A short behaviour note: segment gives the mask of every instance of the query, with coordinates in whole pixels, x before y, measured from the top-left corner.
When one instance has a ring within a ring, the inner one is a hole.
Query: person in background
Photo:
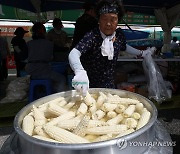
[[[0,31],[0,53],[1,57],[0,55],[1,59],[1,80],[7,79],[8,75],[8,70],[6,62],[7,62],[7,56],[10,56],[10,50],[8,45],[7,38],[2,36],[1,35],[1,28]]]
[[[179,47],[179,46],[177,42],[177,37],[173,37],[173,38],[170,45],[171,49],[178,49]]]
[[[44,25],[42,23],[38,22],[34,24],[32,28],[32,40],[27,43],[28,49],[28,62],[25,69],[30,76],[31,74],[31,79],[48,79],[52,80],[53,84],[53,88],[54,92],[59,92],[64,90],[65,86],[65,77],[62,75],[58,73],[53,71],[50,64],[53,58],[53,43],[45,38],[46,34],[46,30]]]
[[[75,47],[71,51],[69,55],[69,62],[71,67],[75,74],[74,78],[72,80],[72,85],[76,90],[81,91],[85,96],[89,87],[94,88],[115,88],[113,75],[114,73],[116,64],[118,57],[120,51],[125,51],[131,54],[138,55],[144,57],[148,54],[150,54],[156,49],[152,48],[143,51],[135,49],[130,46],[126,44],[126,40],[124,35],[121,29],[117,27],[118,23],[122,18],[124,13],[122,5],[119,0],[103,0],[98,3],[97,8],[97,14],[99,22],[99,27],[96,28],[85,34],[85,35]]]
[[[30,32],[25,30],[21,27],[18,27],[15,31],[14,33],[16,36],[12,38],[11,43],[13,47],[14,51],[14,55],[16,66],[17,73],[17,77],[18,77],[22,76],[20,75],[20,71],[23,70],[23,72],[26,64],[26,60],[28,56],[28,50],[26,42],[23,37],[24,37],[25,33],[26,33]]]
[[[72,47],[70,48],[74,48],[77,43],[81,40],[86,33],[90,31],[96,27],[98,27],[98,20],[96,19],[95,4],[91,2],[85,2],[83,8],[84,8],[84,12],[82,16],[81,16],[76,20],[74,33],[73,38]]]
[[[54,58],[59,58],[56,56],[60,56],[59,59],[59,61],[66,61],[68,56],[67,52],[69,53],[68,37],[67,33],[63,30],[62,31],[63,25],[61,19],[57,18],[56,17],[53,21],[53,27],[47,34],[47,39],[53,42],[54,44],[54,48],[53,50],[54,54]],[[58,59],[54,59],[54,61],[58,61]]]

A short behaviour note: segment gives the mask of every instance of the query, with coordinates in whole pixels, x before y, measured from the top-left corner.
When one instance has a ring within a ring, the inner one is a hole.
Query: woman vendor
[[[121,28],[117,28],[118,23],[122,18],[124,13],[122,5],[119,0],[101,0],[97,6],[97,11],[99,26],[88,33],[84,36],[81,40],[71,51],[69,55],[69,62],[71,67],[75,74],[74,78],[72,80],[72,84],[75,89],[79,91],[82,91],[85,96],[89,87],[94,88],[115,88],[113,75],[118,57],[119,51],[125,51],[132,54],[144,57],[146,54],[151,53],[155,50],[155,48],[151,48],[143,51],[133,48],[126,44],[126,40]]]

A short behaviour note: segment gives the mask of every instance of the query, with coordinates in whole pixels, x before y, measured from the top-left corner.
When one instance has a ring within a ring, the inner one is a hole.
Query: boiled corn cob
[[[79,114],[83,114],[83,115],[87,113],[88,108],[86,104],[85,103],[81,103],[80,106],[77,111],[77,116]]]
[[[105,134],[107,135],[102,135],[93,140],[92,142],[102,142],[100,141],[110,140],[112,138],[112,134]]]
[[[34,125],[35,126],[40,126],[44,125],[47,121],[47,120],[44,115],[44,113],[40,111],[37,107],[33,105],[33,115],[35,120]]]
[[[71,111],[67,112],[56,118],[54,118],[49,122],[45,125],[55,125],[59,123],[61,121],[67,120],[75,117],[75,113]]]
[[[91,135],[89,134],[85,136],[84,137],[84,138],[91,142],[93,142],[93,140],[94,140],[99,136],[95,135]]]
[[[59,116],[69,111],[67,111],[67,110],[55,104],[49,104],[48,109],[49,112],[55,115]]]
[[[110,125],[114,125],[118,124],[123,120],[123,116],[120,114],[117,115],[117,116],[107,121],[107,124]]]
[[[134,132],[135,130],[131,128],[132,129],[130,129],[123,131],[116,136],[115,138],[118,138],[129,134]]]
[[[76,128],[80,122],[82,120],[78,119],[72,118],[74,119],[66,120],[62,121],[57,124],[58,127],[65,129],[72,130]]]
[[[139,113],[135,112],[130,116],[133,118],[137,120],[140,119],[141,115]]]
[[[144,107],[145,106],[141,103],[137,103],[135,107],[135,111],[139,113],[141,113]]]
[[[127,118],[125,122],[125,124],[126,124],[128,128],[136,128],[137,124],[137,121],[135,119],[131,118]]]
[[[105,112],[107,112],[115,110],[115,109],[117,106],[117,104],[105,103],[102,105],[102,110]]]
[[[86,131],[86,134],[100,135],[107,134],[118,134],[123,131],[127,130],[127,126],[125,125],[114,125],[112,126],[104,126],[92,128],[88,128]]]
[[[66,130],[55,126],[50,125],[46,125],[43,127],[45,131],[49,136],[58,141],[64,143],[89,143],[89,141],[84,138],[81,137],[70,132]]]
[[[151,116],[151,113],[148,111],[144,111],[141,116],[138,122],[136,129],[137,130],[141,128],[147,124]]]
[[[96,101],[89,93],[88,91],[84,99],[84,101],[88,106],[96,103]]]
[[[99,126],[103,126],[107,125],[107,123],[101,120],[89,120],[88,128],[99,127]]]
[[[124,118],[125,117],[129,117],[134,113],[135,109],[135,105],[129,105],[127,109],[126,107],[126,109],[123,113]]]
[[[47,137],[36,135],[33,136],[33,137],[38,139],[50,142],[52,142],[61,143],[57,141]]]
[[[65,99],[61,101],[56,103],[58,106],[62,107],[66,105],[67,103],[67,101]]]
[[[113,111],[109,111],[107,114],[107,117],[111,119],[116,117],[117,115],[117,113]]]
[[[100,120],[101,119],[105,116],[105,112],[101,111],[103,110],[98,110],[92,115],[92,119],[96,120]]]
[[[49,137],[44,131],[42,128],[42,126],[38,126],[34,128],[34,133],[40,136],[49,138]]]
[[[34,127],[34,118],[32,116],[28,115],[26,115],[23,120],[22,124],[22,128],[25,133],[31,136],[32,136]]]
[[[77,126],[74,130],[73,133],[79,136],[85,136],[85,132],[88,126],[90,118],[89,115],[85,115],[82,120],[81,120]]]
[[[73,107],[75,104],[76,103],[72,101],[68,103],[64,106],[65,109],[69,109]]]
[[[119,114],[124,112],[126,108],[126,106],[121,104],[118,104],[115,110],[118,114],[119,112]]]

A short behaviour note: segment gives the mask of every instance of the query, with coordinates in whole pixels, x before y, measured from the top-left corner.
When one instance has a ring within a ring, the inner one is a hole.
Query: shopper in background
[[[46,30],[44,25],[41,23],[38,22],[34,24],[32,28],[32,40],[27,43],[28,49],[28,63],[26,66],[26,70],[28,74],[30,74],[32,79],[48,79],[52,80],[53,84],[53,88],[54,92],[57,92],[64,91],[66,81],[64,76],[58,73],[53,71],[51,66],[50,63],[52,61],[53,57],[53,43],[45,38],[46,34]]]
[[[177,42],[177,37],[173,37],[173,38],[170,45],[171,47],[171,49],[178,49],[179,47],[179,46]]]
[[[10,56],[10,51],[8,45],[7,38],[2,36],[1,33],[1,28],[0,30],[0,50],[1,64],[1,73],[0,77],[1,75],[1,80],[7,79],[8,75],[7,60],[7,56]]]
[[[88,2],[88,1],[84,4],[83,9],[84,7],[84,14],[77,19],[75,24],[75,28],[73,37],[72,48],[74,48],[77,43],[83,38],[86,33],[90,31],[96,27],[98,27],[98,20],[96,19],[95,4],[91,2]]]
[[[12,38],[11,43],[13,47],[14,51],[14,55],[16,66],[17,73],[17,77],[18,77],[22,76],[20,75],[20,71],[23,70],[23,72],[26,64],[26,60],[28,56],[28,50],[26,42],[23,38],[25,34],[26,33],[30,32],[25,30],[21,27],[18,27],[15,31],[14,33],[16,36]]]
[[[47,39],[53,42],[54,43],[54,47],[53,51],[54,55],[54,61],[58,61],[59,58],[59,61],[67,61],[67,59],[69,51],[68,37],[66,32],[63,29],[62,31],[63,25],[61,19],[57,18],[56,17],[53,21],[53,28],[49,31],[47,35]]]

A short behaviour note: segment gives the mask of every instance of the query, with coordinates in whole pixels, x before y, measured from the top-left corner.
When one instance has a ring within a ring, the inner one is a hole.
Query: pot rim
[[[19,118],[20,116],[28,107],[33,105],[40,100],[44,99],[48,97],[55,96],[64,93],[69,92],[73,92],[76,90],[69,90],[71,91],[62,92],[50,95],[39,99],[27,105],[20,110],[15,117],[14,122],[14,126],[15,130],[18,134],[20,136],[32,143],[38,145],[40,145],[51,148],[57,148],[74,150],[83,149],[93,149],[100,148],[108,146],[117,145],[118,141],[121,140],[121,141],[124,140],[128,141],[132,139],[133,139],[142,134],[149,129],[150,129],[156,120],[157,118],[157,110],[155,106],[152,101],[141,95],[131,92],[123,90],[121,90],[120,91],[128,93],[141,98],[145,100],[150,104],[152,108],[151,117],[148,123],[143,127],[130,134],[117,138],[105,141],[89,143],[71,144],[61,143],[49,142],[38,139],[28,135],[22,130],[19,124]],[[105,88],[91,88],[90,91],[96,90],[100,90],[102,91],[103,89],[107,90],[109,89]],[[110,89],[108,90],[114,91],[119,91],[119,89]]]

